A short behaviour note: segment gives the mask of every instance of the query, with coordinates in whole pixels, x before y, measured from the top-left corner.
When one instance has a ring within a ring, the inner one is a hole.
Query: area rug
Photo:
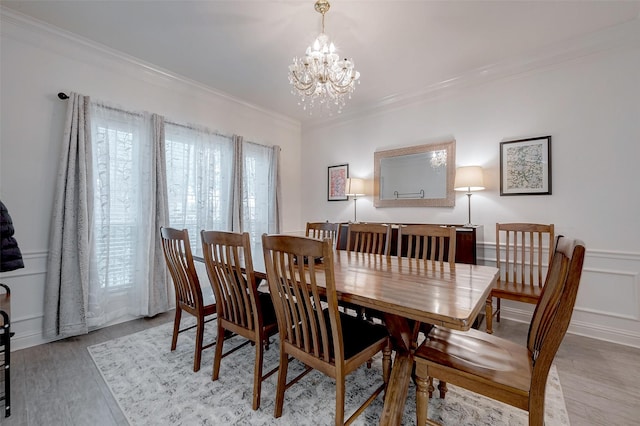
[[[278,420],[273,417],[277,373],[263,382],[261,405],[257,412],[251,409],[253,376],[254,348],[249,345],[222,359],[219,381],[211,381],[213,348],[203,351],[201,371],[192,372],[194,344],[193,330],[179,334],[177,350],[170,351],[172,324],[168,323],[157,327],[89,347],[88,351],[128,421],[132,425],[333,425],[335,409],[335,384],[330,378],[314,371],[286,391],[283,414]],[[527,413],[523,411],[480,396],[449,384],[446,399],[432,398],[429,404],[429,417],[445,425],[528,425]],[[345,414],[349,416],[368,394],[381,380],[381,359],[377,357],[369,370],[365,365],[347,377]],[[545,419],[546,425],[557,426],[569,425],[569,421],[557,372],[553,365],[547,385]],[[378,424],[383,402],[381,395],[354,423],[358,425]],[[408,425],[415,424],[415,387],[411,384],[402,423]],[[278,337],[265,353],[264,372],[268,371],[278,363]],[[215,338],[215,322],[210,322],[205,333],[205,343]],[[289,374],[293,377],[303,368],[295,359],[290,363]],[[234,337],[225,342],[225,351],[242,342],[241,337]]]

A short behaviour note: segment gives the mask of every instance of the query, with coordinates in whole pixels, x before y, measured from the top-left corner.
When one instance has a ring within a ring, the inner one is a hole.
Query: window
[[[279,231],[274,224],[275,184],[273,148],[249,142],[245,142],[243,146],[243,202],[243,217],[244,231],[249,232],[253,244],[260,242],[262,233],[270,233]]]
[[[254,243],[258,242],[262,233],[278,231],[274,228],[275,182],[273,148],[237,140],[204,129],[164,122],[164,137],[154,133],[158,118],[91,103],[92,144],[90,148],[93,159],[92,196],[89,217],[77,221],[91,224],[92,253],[90,257],[87,326],[94,328],[126,316],[146,315],[160,304],[153,304],[159,297],[155,284],[158,256],[155,237],[164,215],[156,210],[157,196],[166,188],[169,216],[169,226],[189,229],[193,253],[201,256],[200,229],[231,231],[235,227],[234,220],[242,217],[245,230],[251,233]],[[155,167],[159,149],[164,149],[166,164],[166,182]],[[236,152],[244,151],[242,161],[235,160]],[[241,188],[242,195],[233,193],[235,187]]]
[[[126,117],[126,121],[118,117],[120,113],[106,111],[107,114],[94,114],[94,176],[95,180],[94,227],[97,257],[97,269],[100,288],[114,290],[123,289],[131,286],[135,279],[135,265],[132,261],[137,254],[137,238],[135,238],[139,223],[138,204],[141,176],[141,169],[136,162],[140,156],[142,125],[141,117],[132,115]]]
[[[91,108],[93,175],[93,216],[85,219],[92,224],[91,236],[93,253],[90,262],[87,326],[94,328],[127,315],[145,315],[149,311],[147,302],[150,264],[153,218],[155,214],[155,184],[154,153],[151,133],[150,116],[131,113],[92,103]]]
[[[169,222],[172,227],[189,230],[192,249],[196,254],[201,254],[200,239],[199,234],[202,229],[213,230],[231,230],[231,226],[234,152],[232,139],[201,129],[197,129],[174,124],[165,123],[165,132],[167,175],[167,188],[169,207]]]

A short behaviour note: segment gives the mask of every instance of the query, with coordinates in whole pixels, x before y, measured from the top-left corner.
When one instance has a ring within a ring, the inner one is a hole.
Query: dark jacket
[[[16,240],[13,236],[14,230],[12,220],[5,205],[0,200],[0,235],[1,239],[0,256],[0,272],[10,271],[24,267],[22,256]]]

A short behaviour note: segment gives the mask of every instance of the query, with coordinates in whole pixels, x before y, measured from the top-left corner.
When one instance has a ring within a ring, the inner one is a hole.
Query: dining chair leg
[[[219,372],[221,363],[225,334],[225,330],[222,325],[218,321],[216,344],[213,368],[212,379],[213,381],[218,380],[219,376]]]
[[[282,413],[284,398],[284,394],[286,387],[286,383],[288,367],[288,356],[285,352],[283,347],[281,345],[280,351],[280,355],[278,375],[278,380],[277,384],[274,417],[277,418],[281,417]]]
[[[175,350],[177,345],[177,341],[181,319],[181,315],[182,311],[180,307],[176,307],[174,322],[173,336],[172,339],[171,347],[171,351]]]
[[[383,357],[382,361],[383,373],[383,379],[385,386],[385,394],[388,385],[391,373],[391,355],[392,351],[391,342],[390,338],[387,346],[383,350]]]
[[[440,399],[445,399],[446,394],[448,390],[447,384],[445,381],[441,380],[439,380],[438,387],[439,391],[439,395]]]
[[[345,379],[344,374],[340,380],[336,378],[336,402],[335,425],[338,426],[344,426],[344,419],[345,389]]]
[[[194,357],[194,367],[193,371],[196,372],[200,370],[201,364],[201,356],[203,348],[203,342],[205,321],[204,318],[199,316],[197,319],[196,336],[196,345]]]
[[[489,296],[486,301],[485,317],[486,323],[486,331],[489,335],[493,333],[493,315],[492,296]]]
[[[253,410],[257,410],[259,408],[260,404],[262,377],[263,362],[264,346],[263,342],[260,342],[254,345],[256,349],[255,354],[254,378],[253,399]]]
[[[416,372],[415,382],[416,384],[416,408],[417,426],[425,426],[427,423],[428,409],[430,378],[426,377],[418,376],[418,373]]]
[[[535,392],[531,398],[529,408],[529,426],[544,426],[544,412],[545,392],[543,391],[544,387],[543,387],[537,392]]]

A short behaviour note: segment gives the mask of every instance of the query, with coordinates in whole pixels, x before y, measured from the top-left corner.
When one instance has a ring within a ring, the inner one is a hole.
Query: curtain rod
[[[201,131],[205,131],[209,133],[214,135],[228,138],[232,138],[232,136],[228,135],[212,130],[209,129],[205,126],[186,124],[177,123],[170,120],[165,120],[165,124],[168,124],[187,129],[192,130]]]
[[[100,105],[105,108],[130,114],[135,116],[139,116],[142,114],[132,112],[109,106],[105,105]],[[173,122],[168,120],[165,120],[166,123],[178,126],[189,129],[196,130],[202,130],[195,127],[191,125],[187,125]],[[59,92],[57,95],[59,99],[64,100],[69,99],[69,96],[63,92]],[[205,128],[208,131],[218,136],[226,137],[230,138],[231,136],[219,133],[215,131],[211,131]],[[247,139],[246,143],[250,143],[256,145],[266,147],[271,147],[270,145],[266,145],[255,142],[249,141]]]

